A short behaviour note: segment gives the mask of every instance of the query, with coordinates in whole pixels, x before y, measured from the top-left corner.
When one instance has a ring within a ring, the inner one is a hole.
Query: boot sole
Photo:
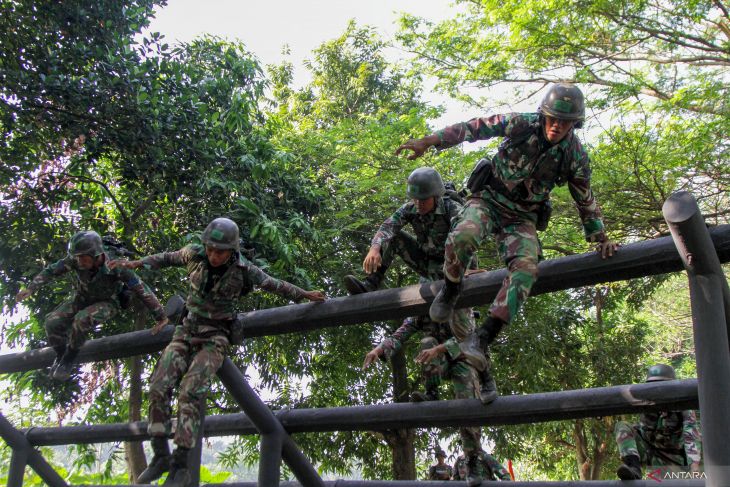
[[[346,289],[350,295],[354,295],[366,293],[368,291],[362,287],[359,283],[345,277],[343,280]]]
[[[641,480],[641,475],[637,476],[636,474],[632,469],[625,465],[621,465],[617,470],[617,475],[620,480],[628,481],[629,480]]]

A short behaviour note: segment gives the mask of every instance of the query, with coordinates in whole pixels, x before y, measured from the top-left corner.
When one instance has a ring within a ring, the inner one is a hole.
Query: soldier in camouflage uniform
[[[368,275],[362,282],[352,275],[345,276],[344,283],[351,295],[377,290],[381,283],[396,254],[425,282],[443,279],[444,247],[452,222],[462,209],[462,205],[450,197],[445,196],[446,190],[440,174],[434,168],[424,167],[413,171],[408,177],[406,193],[412,199],[402,206],[381,225],[372,240],[370,249],[363,263],[363,269]],[[445,319],[441,323],[450,323],[452,335],[460,342],[464,341],[474,329],[472,309],[463,308],[455,311],[453,319]],[[497,396],[496,384],[488,368],[479,369],[482,384],[480,398],[485,404],[493,401]],[[436,337],[436,344],[444,342],[437,337],[439,326],[426,317],[407,318],[403,325],[407,327],[415,325],[427,335]],[[438,380],[427,372],[426,393],[414,392],[413,401],[438,400]],[[402,230],[408,223],[413,227],[414,237]],[[476,259],[469,263],[470,268],[476,268]]]
[[[429,466],[428,480],[450,480],[453,474],[453,470],[451,466],[445,463],[446,453],[441,448],[437,447],[435,454],[437,464]]]
[[[124,290],[128,290],[136,294],[151,312],[159,325],[165,325],[167,321],[162,307],[155,295],[150,289],[134,272],[124,269],[111,269],[107,264],[109,259],[100,236],[95,231],[82,231],[75,234],[69,242],[68,256],[44,268],[33,280],[28,287],[17,294],[16,301],[21,302],[42,286],[56,278],[70,272],[74,292],[69,300],[65,301],[45,317],[45,327],[49,344],[56,353],[56,359],[51,369],[51,376],[58,380],[67,380],[73,371],[75,359],[86,339],[87,333],[98,323],[105,323],[120,311],[120,296]]]
[[[386,338],[366,355],[363,366],[363,371],[379,358],[386,360],[390,358],[403,347],[405,341],[418,331],[428,330],[420,345],[420,352],[415,361],[422,364],[427,387],[437,389],[443,378],[450,378],[453,384],[454,396],[458,399],[479,398],[479,371],[488,367],[487,360],[469,340],[477,340],[473,332],[467,339],[460,341],[453,336],[450,325],[443,323],[434,323],[427,317],[407,318],[403,324],[390,336]],[[485,472],[482,472],[480,464],[476,461],[481,450],[480,443],[481,431],[479,427],[462,427],[460,431],[464,453],[473,460],[467,485],[474,486],[479,485]]]
[[[153,458],[148,468],[139,476],[138,483],[149,483],[169,470],[167,484],[186,485],[190,479],[187,464],[188,451],[194,446],[200,425],[199,405],[210,389],[211,380],[227,355],[236,315],[235,301],[257,287],[294,300],[306,299],[322,302],[325,298],[321,291],[306,291],[292,284],[269,276],[241,255],[239,245],[239,229],[235,222],[226,218],[217,218],[208,225],[202,236],[203,245],[191,244],[177,251],[157,254],[135,261],[116,261],[114,265],[129,268],[148,267],[154,269],[173,266],[187,268],[190,284],[186,305],[188,313],[182,324],[177,326],[172,339],[160,358],[151,379],[148,432],[152,438]],[[175,451],[171,455],[167,442],[171,429],[171,391],[179,383],[178,404],[178,421],[174,437]]]
[[[510,474],[504,466],[494,457],[486,452],[482,451],[479,456],[479,461],[482,465],[482,467],[486,473],[485,480],[491,481],[495,481],[498,479],[501,481],[512,481]],[[452,480],[467,480],[467,460],[464,455],[460,455],[457,459],[453,468],[454,473]]]
[[[589,158],[573,129],[580,127],[584,119],[584,101],[582,92],[575,86],[567,84],[554,84],[549,89],[537,113],[516,113],[473,119],[468,122],[453,125],[424,138],[410,141],[398,148],[396,154],[406,149],[414,151],[408,159],[420,157],[431,145],[442,150],[467,141],[471,142],[500,136],[505,138],[492,159],[480,162],[470,178],[469,188],[472,193],[464,209],[454,223],[445,244],[444,285],[430,307],[430,316],[436,321],[448,319],[458,299],[467,266],[483,239],[490,234],[495,235],[501,257],[508,267],[508,275],[490,308],[488,316],[478,333],[485,351],[504,325],[513,320],[537,278],[537,265],[541,250],[536,230],[547,225],[550,192],[557,185],[567,184],[578,209],[587,241],[598,243],[598,250],[604,258],[612,255],[617,246],[607,238],[600,210],[591,190]]]
[[[620,455],[623,463],[617,470],[618,477],[623,480],[637,480],[642,478],[641,464],[652,467],[673,465],[689,467],[691,472],[699,472],[701,457],[701,439],[695,412],[691,410],[669,411],[642,413],[639,424],[631,424],[621,421],[615,424],[615,435]],[[670,365],[658,364],[649,368],[646,381],[650,382],[676,379],[675,371]]]

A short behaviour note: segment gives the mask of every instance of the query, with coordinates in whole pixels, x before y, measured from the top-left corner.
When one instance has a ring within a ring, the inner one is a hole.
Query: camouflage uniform
[[[462,344],[454,338],[450,328],[447,324],[434,324],[426,316],[416,318],[407,318],[404,322],[391,336],[386,338],[377,346],[383,350],[382,359],[390,359],[415,332],[422,331],[429,334],[421,340],[420,350],[426,350],[443,343],[448,351],[424,366],[423,371],[427,387],[431,385],[438,386],[443,378],[450,378],[453,384],[454,396],[458,399],[478,398],[480,385],[477,370],[482,370],[489,365],[482,354],[476,355],[469,353],[466,349],[462,351]],[[481,431],[479,427],[465,427],[460,429],[460,433],[464,450],[467,455],[480,449],[480,437]]]
[[[438,465],[430,465],[428,475],[428,480],[450,480],[453,474],[453,471],[451,466],[447,464],[441,466],[437,464]]]
[[[506,468],[494,457],[483,451],[479,455],[479,460],[486,474],[484,480],[495,481],[498,479],[502,481],[510,481],[512,480],[510,475]],[[466,480],[467,472],[467,461],[465,455],[460,455],[456,461],[453,469],[454,471],[453,480]]]
[[[85,342],[87,332],[93,328],[96,323],[104,323],[117,314],[120,308],[119,297],[125,287],[136,294],[151,312],[156,320],[164,319],[164,310],[153,292],[133,271],[126,269],[109,269],[106,262],[107,258],[104,253],[104,263],[96,271],[79,268],[75,258],[69,256],[46,267],[31,282],[27,289],[33,292],[55,278],[70,272],[73,290],[72,298],[63,302],[45,317],[45,326],[49,345],[55,348],[67,346],[71,349],[78,350]]]
[[[446,242],[444,272],[449,281],[460,282],[468,264],[485,236],[495,234],[501,257],[508,267],[509,273],[490,309],[490,315],[509,323],[522,305],[537,277],[537,265],[540,254],[540,247],[535,226],[539,210],[548,202],[550,192],[555,186],[567,183],[581,218],[586,239],[591,242],[605,240],[604,226],[600,210],[591,191],[589,159],[578,138],[572,131],[554,146],[547,141],[537,113],[514,113],[473,119],[468,122],[456,124],[437,132],[440,142],[436,147],[443,150],[466,141],[472,142],[499,136],[505,137],[492,159],[493,167],[491,181],[484,189],[473,194],[453,225]]]
[[[691,410],[685,411],[670,411],[654,412],[642,414],[638,424],[631,424],[621,421],[617,422],[615,426],[615,435],[620,455],[623,458],[632,455],[639,457],[642,464],[651,466],[674,465],[687,466],[693,463],[701,463],[701,439],[696,418],[695,412]]]
[[[199,404],[209,391],[211,380],[228,353],[231,324],[236,317],[235,300],[251,292],[255,286],[294,300],[304,298],[306,292],[297,286],[269,276],[237,252],[233,253],[232,261],[215,271],[208,263],[204,245],[189,245],[177,251],[152,255],[142,259],[145,266],[155,269],[174,266],[187,268],[190,284],[186,305],[188,313],[182,324],[176,327],[172,340],[159,359],[151,379],[148,434],[154,437],[167,437],[171,431],[171,402],[172,390],[179,382],[178,409],[178,420],[174,441],[177,446],[190,449],[194,446],[200,424]]]

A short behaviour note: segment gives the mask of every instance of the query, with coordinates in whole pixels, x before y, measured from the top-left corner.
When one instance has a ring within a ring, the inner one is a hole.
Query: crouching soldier
[[[407,179],[407,195],[411,200],[403,205],[383,222],[371,241],[371,247],[363,263],[363,269],[368,276],[362,281],[351,275],[345,276],[344,283],[350,294],[358,294],[377,290],[385,279],[385,274],[396,256],[400,256],[403,262],[420,276],[422,282],[436,281],[444,278],[444,247],[453,221],[462,208],[460,203],[447,194],[441,175],[433,168],[423,167],[414,170]],[[471,308],[457,309],[441,320],[447,334],[461,342],[475,329]],[[403,326],[415,326],[440,344],[444,341],[439,337],[441,325],[426,317],[407,318]],[[481,385],[481,401],[486,404],[492,402],[498,395],[496,385],[489,367],[479,370]],[[426,383],[426,395],[416,393],[414,400],[437,400],[436,391]],[[404,232],[403,227],[410,224],[414,235]],[[476,259],[472,259],[469,268],[475,268]],[[474,353],[481,354],[475,347]]]
[[[325,297],[321,291],[306,291],[292,284],[269,276],[241,255],[239,247],[239,229],[235,222],[226,218],[216,218],[208,225],[202,236],[203,245],[191,244],[177,251],[157,254],[135,261],[114,261],[116,266],[128,268],[149,267],[155,269],[174,266],[187,268],[190,284],[186,305],[188,313],[182,324],[177,326],[171,341],[161,355],[151,379],[149,400],[150,404],[148,427],[154,455],[149,466],[138,478],[138,483],[148,483],[160,477],[169,470],[166,485],[187,485],[190,481],[191,475],[187,467],[188,453],[195,443],[200,425],[199,405],[209,391],[212,378],[223,362],[229,350],[232,327],[236,318],[235,300],[249,293],[255,286],[294,300],[324,301]],[[171,434],[171,392],[179,382],[178,420],[174,438],[175,450],[171,455],[166,438]],[[155,327],[152,333],[157,333],[162,327]]]
[[[617,470],[618,477],[622,480],[638,480],[642,478],[641,464],[652,467],[665,466],[678,466],[689,467],[690,472],[699,472],[701,457],[701,440],[695,413],[691,410],[671,411],[650,412],[642,414],[638,424],[631,424],[621,421],[615,424],[615,435],[620,455],[623,463]],[[676,375],[672,366],[659,364],[649,367],[646,382],[676,380]]]
[[[442,378],[450,378],[453,384],[454,396],[458,399],[479,398],[479,371],[488,367],[487,358],[478,350],[477,337],[473,332],[468,338],[460,342],[452,336],[448,324],[439,324],[439,334],[447,339],[439,343],[431,332],[421,340],[421,350],[416,359],[423,367],[427,391],[437,391]],[[406,319],[401,327],[366,354],[363,366],[363,371],[379,358],[388,359],[401,349],[408,338],[423,328],[424,324],[432,324],[427,317]],[[480,427],[461,427],[460,434],[464,453],[468,459],[469,472],[467,480],[469,487],[479,485],[486,474],[478,460],[479,453],[481,452],[480,441],[481,432]]]
[[[48,266],[37,275],[26,289],[21,290],[16,297],[17,302],[23,301],[39,288],[57,277],[70,273],[73,287],[73,295],[45,317],[45,327],[49,345],[56,351],[56,358],[51,368],[50,375],[57,380],[68,380],[74,370],[75,360],[86,338],[87,333],[97,324],[107,322],[120,311],[120,296],[126,289],[138,295],[141,300],[152,313],[159,327],[168,323],[161,305],[155,295],[149,288],[133,271],[126,269],[114,269],[107,265],[109,258],[105,251],[101,237],[95,231],[80,231],[71,238],[68,247],[68,256]]]

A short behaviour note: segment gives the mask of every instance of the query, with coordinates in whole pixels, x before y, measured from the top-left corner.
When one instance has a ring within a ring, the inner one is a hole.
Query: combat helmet
[[[585,118],[585,102],[583,93],[578,87],[572,84],[564,83],[555,83],[550,86],[541,103],[539,109],[540,113],[562,120],[568,120],[577,121],[575,128],[580,128],[581,123]]]
[[[676,380],[676,374],[674,369],[672,366],[664,364],[657,364],[652,366],[648,370],[646,378],[646,382],[660,381],[669,380]]]
[[[90,231],[80,231],[73,235],[68,244],[68,256],[75,257],[85,255],[96,257],[104,253],[102,240],[99,234],[94,231]]]
[[[239,233],[239,229],[236,223],[230,219],[221,217],[217,218],[210,222],[204,231],[202,237],[202,241],[204,245],[223,250],[230,249],[238,252],[240,248]]]
[[[437,197],[443,196],[445,189],[441,175],[435,169],[428,167],[422,167],[414,170],[409,176],[407,182],[407,196],[413,199],[424,200],[434,196]]]

